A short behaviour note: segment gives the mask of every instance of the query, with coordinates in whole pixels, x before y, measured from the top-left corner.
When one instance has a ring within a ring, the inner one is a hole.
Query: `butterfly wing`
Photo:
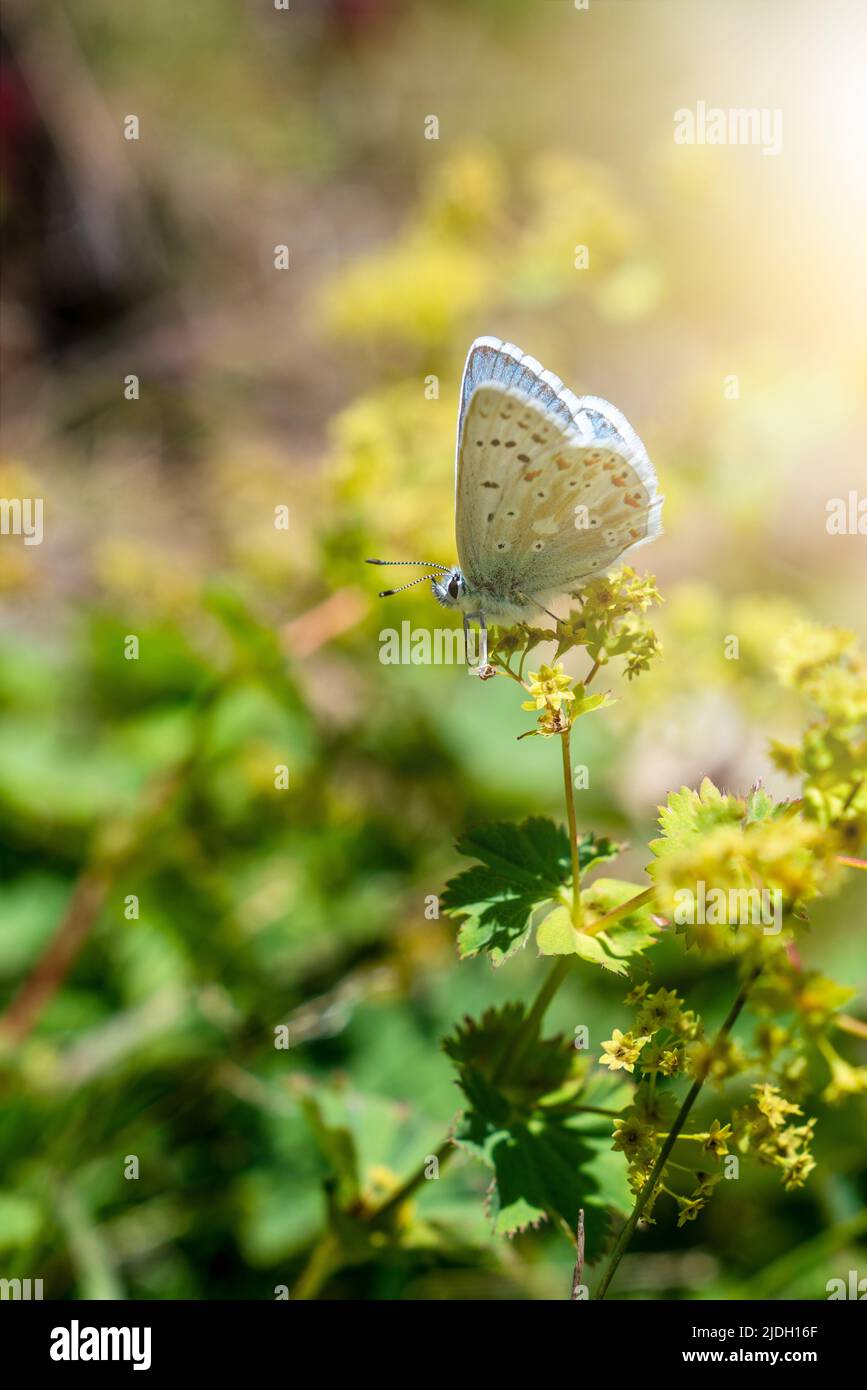
[[[612,567],[620,556],[659,533],[661,504],[655,474],[640,440],[619,411],[595,397],[579,398],[513,345],[482,338],[470,349],[461,392],[456,477],[456,530],[459,561],[470,586],[511,602],[520,593],[536,598],[568,590],[587,578]]]
[[[556,375],[544,369],[540,363],[512,343],[505,343],[494,337],[480,337],[473,342],[468,353],[461,385],[457,436],[459,453],[465,415],[471,396],[478,386],[490,383],[519,391],[560,422],[562,428],[567,431],[575,427],[574,416],[582,403]]]

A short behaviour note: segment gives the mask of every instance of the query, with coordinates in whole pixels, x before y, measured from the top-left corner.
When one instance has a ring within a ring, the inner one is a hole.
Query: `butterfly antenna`
[[[414,580],[398,588],[379,592],[379,597],[385,597],[397,594],[425,580],[438,578],[438,574],[434,573],[421,576]]]
[[[378,565],[419,565],[447,572],[449,571],[450,567],[437,562],[421,561],[397,561],[377,559],[367,559],[366,563]]]

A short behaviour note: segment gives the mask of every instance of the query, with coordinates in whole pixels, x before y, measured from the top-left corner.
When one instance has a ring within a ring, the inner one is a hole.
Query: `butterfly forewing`
[[[465,414],[472,394],[481,385],[490,383],[520,391],[559,423],[563,430],[574,428],[574,415],[581,402],[553,373],[545,370],[537,360],[524,353],[513,343],[504,343],[495,337],[483,337],[475,340],[468,353],[462,381],[458,425],[458,445],[462,435]]]
[[[560,389],[555,410],[537,389],[535,400],[523,388],[528,359],[506,355],[500,366],[501,381],[490,375],[475,384],[462,411],[462,426],[458,445],[456,527],[459,561],[470,585],[511,600],[521,593],[537,598],[568,590],[589,577],[610,568],[624,552],[659,531],[655,475],[642,446],[622,416],[597,398],[576,398],[556,379],[533,378],[552,393],[554,382]],[[570,424],[564,420],[565,398],[571,398]]]

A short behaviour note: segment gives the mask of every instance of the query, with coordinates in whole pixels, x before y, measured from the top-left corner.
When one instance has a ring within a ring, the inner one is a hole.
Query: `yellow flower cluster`
[[[777,1088],[766,1083],[759,1083],[753,1086],[754,1100],[735,1115],[735,1129],[741,1150],[750,1149],[762,1164],[778,1168],[781,1172],[781,1180],[787,1191],[801,1187],[816,1165],[809,1148],[817,1120],[811,1119],[800,1125],[788,1124],[788,1117],[803,1114],[800,1107],[786,1100]]]

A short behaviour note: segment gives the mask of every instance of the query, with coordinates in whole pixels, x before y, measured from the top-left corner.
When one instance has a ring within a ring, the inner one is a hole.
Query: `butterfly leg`
[[[480,640],[479,667],[482,668],[486,666],[488,661],[487,638],[487,629],[484,614],[479,612],[477,619],[479,624]]]
[[[470,673],[475,674],[487,665],[487,631],[484,614],[480,612],[472,615],[464,615],[463,620],[467,666]],[[471,642],[471,630],[469,625],[472,618],[478,625],[478,643]],[[474,664],[471,659],[471,655],[476,655],[478,659]]]
[[[559,624],[561,620],[553,613],[542,605],[534,598],[525,594],[518,590],[516,595],[525,603],[532,603],[543,612],[553,619],[555,624]]]

